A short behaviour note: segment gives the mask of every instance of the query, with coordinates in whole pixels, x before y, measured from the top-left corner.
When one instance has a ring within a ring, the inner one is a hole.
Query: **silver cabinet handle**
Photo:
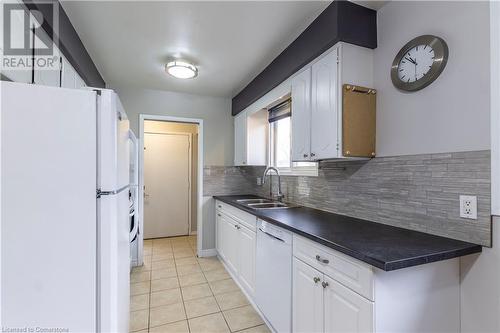
[[[325,288],[329,286],[329,283],[327,282],[322,282],[323,289],[324,288]]]
[[[242,228],[238,225],[234,225],[237,230],[238,228],[238,230]]]
[[[221,217],[221,214],[219,213],[218,212],[217,216]]]
[[[313,279],[314,283],[318,283],[320,280],[320,278],[318,277],[314,277]]]
[[[218,205],[218,208],[222,208],[222,205]]]
[[[308,157],[308,154],[303,154],[304,159],[305,158]]]
[[[317,156],[314,154],[316,153],[311,153],[311,155],[310,153],[311,157]]]
[[[328,264],[329,262],[329,260],[327,259],[323,259],[319,256],[321,255],[316,255],[316,260],[324,264]]]

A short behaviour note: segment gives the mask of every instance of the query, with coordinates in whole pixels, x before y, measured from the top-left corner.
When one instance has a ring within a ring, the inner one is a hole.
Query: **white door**
[[[312,97],[311,101],[312,105],[311,118],[311,155],[312,159],[325,159],[338,157],[337,142],[338,144],[338,118],[337,95],[338,85],[337,54],[338,50],[336,49],[312,65]]]
[[[324,289],[324,324],[325,332],[332,333],[343,333],[348,332],[352,333],[369,332],[373,332],[373,303],[326,276],[323,282],[327,283]]]
[[[293,322],[292,326],[293,332],[309,333],[324,332],[323,319],[324,315],[323,310],[323,289],[322,285],[323,279],[323,274],[310,266],[295,258],[293,260],[293,312]]]
[[[238,235],[239,233],[237,228],[239,227],[238,223],[231,219],[223,215],[223,250],[225,257],[226,263],[231,270],[237,275],[238,269],[238,259],[239,239]]]
[[[291,82],[292,108],[291,123],[292,121],[292,142],[291,146],[292,154],[292,161],[306,161],[310,159],[310,143],[311,129],[310,125],[311,113],[311,106],[310,102],[311,96],[311,69],[308,68],[297,75]]]
[[[235,154],[234,158],[236,166],[246,165],[247,147],[247,119],[246,112],[242,112],[234,117],[235,144],[234,151],[235,149]]]
[[[144,186],[144,238],[154,238],[187,235],[189,231],[190,169],[190,139],[188,135],[182,134],[167,134],[144,133]]]
[[[256,240],[256,233],[240,225],[239,234],[239,264],[240,262],[239,272],[240,280],[246,290],[252,295],[254,294],[255,280],[255,262]]]

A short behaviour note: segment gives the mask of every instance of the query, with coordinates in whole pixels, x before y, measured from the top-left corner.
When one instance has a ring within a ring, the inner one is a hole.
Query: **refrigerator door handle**
[[[96,197],[99,198],[104,195],[115,195],[129,188],[131,186],[129,185],[125,185],[119,189],[110,191],[104,191],[100,189],[97,189],[96,192]]]

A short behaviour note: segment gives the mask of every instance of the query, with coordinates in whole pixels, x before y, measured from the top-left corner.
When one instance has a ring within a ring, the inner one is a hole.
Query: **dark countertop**
[[[283,209],[256,210],[241,204],[235,200],[249,198],[262,198],[254,195],[233,195],[231,196],[214,196],[214,198],[245,211],[261,219],[305,237],[383,270],[388,271],[454,258],[483,251],[482,246],[448,238],[437,236],[360,219],[305,207],[298,207]]]

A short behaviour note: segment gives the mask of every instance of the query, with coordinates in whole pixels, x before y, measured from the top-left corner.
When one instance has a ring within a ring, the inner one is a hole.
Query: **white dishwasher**
[[[256,286],[255,288],[257,305],[276,332],[285,333],[291,332],[292,294],[292,233],[263,221],[259,219],[257,225],[256,268]]]

